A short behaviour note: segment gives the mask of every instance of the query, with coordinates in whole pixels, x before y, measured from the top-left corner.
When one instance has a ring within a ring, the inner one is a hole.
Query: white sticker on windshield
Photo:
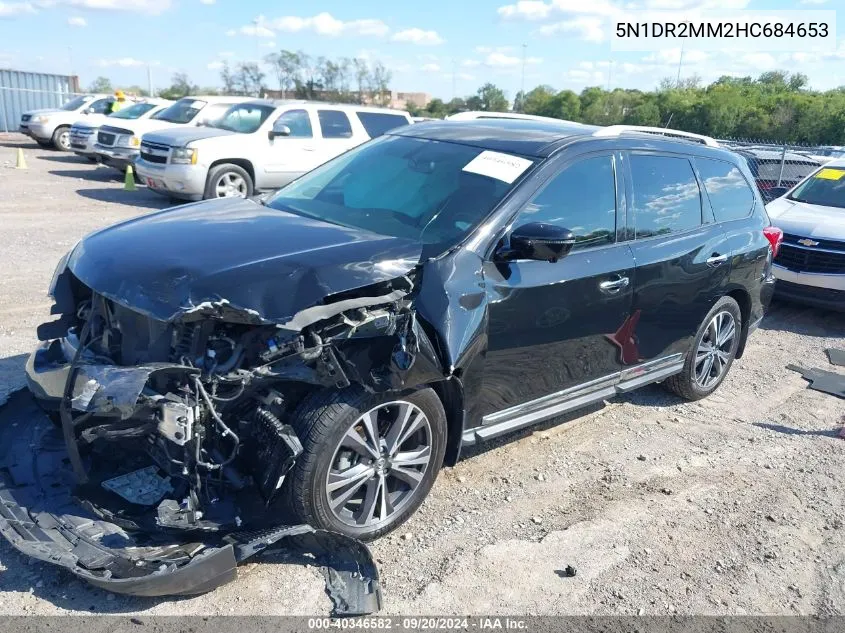
[[[463,171],[479,174],[500,180],[510,184],[514,182],[533,162],[520,157],[493,151],[484,151],[463,167]]]

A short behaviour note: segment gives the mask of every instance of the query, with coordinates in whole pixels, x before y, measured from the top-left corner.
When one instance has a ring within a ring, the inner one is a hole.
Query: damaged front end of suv
[[[380,264],[345,255],[310,259],[300,251],[265,258],[256,232],[249,264],[225,262],[234,245],[216,245],[197,237],[196,246],[169,251],[166,238],[148,241],[155,266],[144,265],[148,252],[121,252],[120,225],[85,238],[60,264],[50,288],[57,320],[38,327],[41,343],[25,367],[30,391],[55,424],[19,421],[13,436],[4,438],[5,463],[0,465],[0,530],[19,551],[65,567],[94,584],[119,592],[140,595],[196,594],[234,579],[236,564],[259,551],[285,546],[309,552],[328,566],[327,587],[338,614],[376,612],[381,602],[377,571],[365,545],[353,538],[291,520],[286,511],[284,480],[303,449],[299,437],[289,422],[295,407],[310,391],[358,386],[370,392],[394,390],[444,377],[435,349],[417,321],[413,303],[419,253],[413,244],[387,244]],[[218,204],[217,220],[282,223],[278,230],[294,231],[307,220],[259,207],[248,201]],[[174,223],[195,223],[190,206],[137,219],[147,232],[171,231]],[[310,245],[309,253],[335,244]],[[210,285],[231,292],[210,292]]]

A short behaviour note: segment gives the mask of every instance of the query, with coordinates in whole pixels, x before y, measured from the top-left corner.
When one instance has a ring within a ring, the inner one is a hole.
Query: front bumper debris
[[[191,595],[207,592],[237,578],[237,564],[257,554],[280,550],[310,553],[322,566],[335,615],[357,615],[377,612],[382,606],[378,572],[368,549],[363,543],[342,535],[314,529],[306,525],[280,525],[253,531],[222,533],[177,532],[164,530],[139,532],[129,529],[130,521],[123,521],[118,515],[107,521],[88,509],[81,487],[75,486],[61,432],[47,418],[27,391],[18,391],[0,410],[0,532],[15,549],[36,559],[58,565],[94,585],[113,592],[142,596]]]

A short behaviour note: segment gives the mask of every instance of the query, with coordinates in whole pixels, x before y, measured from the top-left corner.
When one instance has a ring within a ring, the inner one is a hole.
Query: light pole
[[[525,72],[526,56],[527,44],[523,43],[522,46],[522,64],[520,97],[520,112],[524,112],[525,90]]]

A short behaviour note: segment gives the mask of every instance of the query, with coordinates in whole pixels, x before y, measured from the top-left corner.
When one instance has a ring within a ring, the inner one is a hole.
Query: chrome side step
[[[481,425],[465,431],[462,437],[463,446],[470,446],[504,434],[510,433],[543,421],[638,388],[651,383],[658,382],[683,370],[684,358],[682,354],[676,354],[668,357],[653,361],[542,397],[538,399],[499,411],[484,417]]]

